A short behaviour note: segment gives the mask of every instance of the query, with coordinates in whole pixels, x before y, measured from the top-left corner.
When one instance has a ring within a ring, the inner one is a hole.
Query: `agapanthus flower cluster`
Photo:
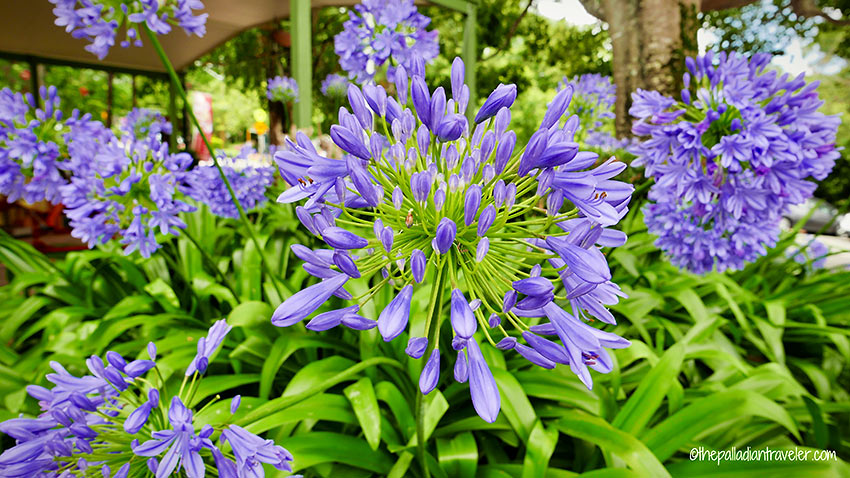
[[[193,11],[203,9],[205,5],[199,0],[120,0],[116,1],[94,0],[48,0],[54,5],[55,25],[62,27],[75,38],[87,39],[90,43],[84,48],[102,60],[107,54],[110,48],[115,45],[119,30],[125,29],[125,39],[118,42],[121,47],[142,46],[140,30],[145,26],[155,33],[160,35],[169,33],[173,25],[177,25],[189,35],[204,36],[206,32],[205,25],[208,14],[197,14]]]
[[[347,92],[347,89],[349,82],[345,76],[333,73],[328,75],[322,82],[320,90],[324,96],[332,98],[344,98]]]
[[[251,158],[256,152],[251,146],[245,146],[234,158],[222,154],[217,160],[243,208],[247,211],[266,203],[265,192],[274,180],[274,168],[269,164],[264,163],[260,160]],[[213,214],[224,217],[239,218],[239,213],[219,172],[211,160],[202,162],[187,174],[186,179],[188,186],[186,193],[195,200],[208,206]]]
[[[267,98],[272,101],[277,101],[286,103],[291,102],[297,102],[298,96],[298,86],[295,79],[285,76],[276,76],[267,80]]]
[[[65,128],[63,115],[59,107],[60,100],[55,87],[41,88],[40,94],[44,107],[39,107],[33,95],[16,93],[7,88],[0,91],[0,195],[5,195],[8,202],[13,202],[21,198],[29,202],[46,200],[52,203],[58,203],[60,198],[59,188],[67,182],[61,171],[64,167],[61,146],[61,135]],[[78,120],[76,111],[72,119]]]
[[[576,133],[577,140],[585,145],[602,151],[609,152],[629,147],[632,142],[628,139],[618,139],[614,133],[614,107],[616,100],[616,87],[609,76],[597,74],[581,74],[568,79],[565,76],[559,84],[559,89],[568,88],[573,88],[573,98],[569,111],[579,117],[581,127]]]
[[[231,327],[222,320],[215,323],[198,342],[197,352],[178,391],[173,387],[165,388],[166,371],[157,369],[157,348],[152,342],[147,345],[147,357],[130,360],[113,351],[106,352],[105,360],[94,355],[85,361],[91,375],[75,376],[57,362],[49,363],[54,372],[45,376],[53,388],[31,385],[26,388],[29,395],[38,400],[41,412],[36,418],[13,418],[0,423],[0,431],[15,439],[16,445],[0,454],[0,475],[10,477],[41,477],[100,476],[117,478],[152,475],[161,478],[179,474],[194,478],[205,477],[207,469],[215,470],[217,476],[228,478],[264,477],[263,462],[283,471],[291,471],[293,457],[287,450],[236,425],[229,424],[241,401],[239,394],[231,399],[230,414],[225,423],[199,426],[195,423],[191,403],[210,361]],[[217,398],[205,402],[205,407],[213,403]]]
[[[804,265],[812,270],[816,270],[823,269],[826,265],[826,260],[827,256],[830,252],[828,247],[822,242],[816,239],[812,239],[801,246],[793,248],[789,248],[786,252],[787,257],[791,258],[799,264]]]
[[[386,77],[389,81],[393,81],[396,66],[403,66],[407,71],[411,71],[417,59],[429,61],[439,54],[438,34],[436,30],[426,31],[431,19],[418,12],[413,0],[364,0],[349,12],[349,19],[343,25],[344,30],[335,37],[335,52],[339,56],[342,69],[358,83],[372,80],[383,65],[387,65]]]
[[[177,235],[185,225],[177,214],[196,210],[184,198],[183,188],[192,158],[186,153],[172,154],[158,135],[150,134],[135,136],[136,128],[127,128],[119,138],[100,123],[79,121],[71,124],[65,139],[69,154],[67,168],[72,174],[69,184],[60,188],[66,216],[70,219],[71,234],[91,247],[109,242],[115,235],[120,234],[125,254],[138,250],[142,256],[148,257],[161,246],[156,238],[156,233]],[[170,126],[156,126],[162,130],[170,130]],[[131,117],[142,117],[134,112]]]
[[[161,113],[147,108],[134,108],[122,119],[120,127],[121,133],[137,141],[145,139],[151,136],[161,141],[164,135],[170,135],[172,132],[172,125]]]
[[[637,90],[630,112],[636,119],[632,132],[647,138],[633,151],[638,157],[632,165],[645,167],[645,175],[655,179],[644,213],[650,232],[659,236],[656,244],[669,255],[674,264],[698,273],[715,270],[738,269],[766,253],[766,248],[775,245],[782,215],[790,205],[801,203],[812,194],[817,184],[808,179],[822,180],[829,174],[839,153],[835,147],[835,136],[840,120],[837,116],[827,116],[817,110],[823,103],[817,96],[817,82],[806,84],[803,73],[795,78],[765,70],[771,56],[759,53],[750,59],[735,53],[714,56],[709,53],[696,59],[689,58],[680,102],[652,91]]]
[[[566,363],[589,388],[593,383],[587,367],[606,373],[613,366],[606,349],[629,346],[628,340],[586,324],[592,317],[613,325],[615,321],[607,307],[624,295],[614,283],[601,248],[625,243],[625,234],[610,229],[625,213],[634,187],[611,179],[626,167],[612,159],[597,165],[598,154],[581,151],[572,138],[579,120],[574,116],[562,122],[572,90],[562,90],[551,102],[541,125],[525,148],[516,147],[516,133],[510,130],[511,108],[518,94],[515,85],[499,85],[488,97],[470,125],[466,117],[468,95],[462,60],[455,58],[451,73],[451,99],[441,86],[431,91],[424,78],[424,62],[418,61],[410,73],[400,66],[395,75],[396,98],[375,84],[347,88],[351,112],[341,107],[338,123],[329,130],[334,141],[346,154],[341,160],[319,156],[308,138],[301,134],[276,156],[282,176],[293,186],[281,195],[278,202],[306,201],[295,210],[304,226],[329,246],[316,251],[299,244],[291,248],[305,262],[304,269],[321,281],[290,296],[274,313],[271,323],[283,327],[297,324],[318,310],[333,295],[350,302],[350,306],[314,315],[306,327],[317,332],[342,325],[359,331],[376,327],[386,342],[408,334],[407,353],[414,358],[427,357],[419,382],[421,393],[430,393],[439,383],[441,357],[448,354],[454,362],[454,379],[469,383],[473,407],[482,418],[493,423],[500,410],[500,392],[478,344],[481,338],[504,350],[512,349],[536,365],[547,368]],[[360,315],[361,307],[383,288],[392,289],[394,297],[376,319]],[[425,288],[431,296],[428,310],[411,310],[411,297],[417,288]],[[354,298],[343,286],[357,279],[368,282],[368,291]],[[448,305],[448,321],[440,312]]]

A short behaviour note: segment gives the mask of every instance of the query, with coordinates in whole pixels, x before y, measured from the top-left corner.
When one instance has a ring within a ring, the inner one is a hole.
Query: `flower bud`
[[[421,358],[424,354],[426,350],[428,343],[428,339],[424,337],[412,337],[409,341],[407,346],[404,352],[412,358],[417,359]]]

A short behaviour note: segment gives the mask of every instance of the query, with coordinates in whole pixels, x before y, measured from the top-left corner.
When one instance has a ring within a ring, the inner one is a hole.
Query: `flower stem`
[[[270,272],[265,254],[257,237],[252,224],[248,218],[217,158],[215,152],[200,124],[188,100],[186,93],[172,64],[168,58],[156,35],[150,30],[147,24],[143,24],[146,33],[153,46],[166,69],[175,88],[182,100],[192,122],[200,134],[205,145],[209,151],[211,158],[221,177],[239,213],[240,218],[244,224],[262,259],[262,266],[264,271],[269,277],[275,290],[279,297],[283,298],[282,292],[278,285],[277,278]]]
[[[436,259],[435,264],[437,269],[436,274],[436,279],[433,285],[428,315],[426,319],[425,334],[428,338],[428,349],[424,356],[430,358],[431,351],[436,347],[439,336],[441,313],[446,277],[444,270],[451,267],[447,265],[440,259]],[[423,478],[429,478],[430,474],[426,460],[425,441],[425,424],[426,406],[423,394],[417,391],[417,396],[415,408],[417,427],[417,449],[422,470]]]

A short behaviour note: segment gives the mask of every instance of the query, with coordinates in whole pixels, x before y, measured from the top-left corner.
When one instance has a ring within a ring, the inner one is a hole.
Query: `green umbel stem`
[[[172,64],[168,58],[157,37],[144,23],[143,25],[146,33],[166,69],[178,93],[184,102],[185,108],[189,115],[192,122],[199,132],[224,183],[239,214],[240,218],[244,224],[262,259],[262,266],[265,273],[270,279],[275,290],[280,298],[284,297],[274,275],[270,272],[264,251],[257,237],[252,224],[248,218],[231,185],[216,156],[215,151],[204,132],[188,101],[186,93]]]
[[[447,267],[439,257],[436,266],[436,276],[432,291],[428,314],[425,326],[425,334],[428,339],[428,347],[423,357],[428,358],[438,342],[442,308],[446,278],[444,272]],[[417,451],[422,470],[423,478],[429,478],[430,474],[426,460],[425,435],[425,425],[426,407],[424,398],[420,391],[416,391],[417,397],[415,407],[417,426]]]

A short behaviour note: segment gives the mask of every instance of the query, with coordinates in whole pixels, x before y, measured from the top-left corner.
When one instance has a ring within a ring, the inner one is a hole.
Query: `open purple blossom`
[[[293,456],[285,449],[227,421],[202,425],[195,422],[195,413],[189,405],[202,379],[183,382],[177,395],[167,397],[160,394],[177,391],[162,382],[163,373],[150,371],[157,365],[152,360],[130,360],[113,351],[108,351],[105,360],[93,355],[86,362],[90,375],[74,376],[59,364],[51,361],[52,372],[46,378],[52,388],[33,385],[27,387],[28,394],[37,400],[41,411],[38,416],[13,418],[0,423],[0,431],[15,440],[15,445],[0,453],[0,475],[31,478],[100,475],[111,477],[148,476],[148,471],[161,478],[178,474],[194,478],[209,476],[208,470],[216,471],[212,475],[226,477],[263,476],[262,463],[269,463],[281,470],[291,471]],[[192,364],[209,359],[230,327],[221,320],[211,328]],[[241,397],[237,395],[230,402],[231,414],[236,412]],[[221,439],[217,445],[210,437],[219,432]]]
[[[205,36],[206,30],[205,25],[208,14],[197,14],[193,11],[203,9],[205,5],[199,0],[121,0],[117,2],[109,2],[102,0],[48,0],[54,5],[55,25],[63,28],[75,38],[84,39],[90,42],[84,48],[102,60],[108,53],[110,48],[118,41],[121,47],[142,46],[141,34],[146,27],[156,34],[168,34],[174,24],[183,29],[187,35]],[[118,31],[125,31],[125,38],[117,41]]]
[[[274,156],[283,177],[292,186],[277,199],[281,203],[304,202],[295,209],[305,227],[329,246],[318,250],[295,244],[291,250],[305,262],[303,268],[320,281],[294,294],[275,310],[271,323],[289,327],[311,316],[334,294],[356,311],[384,287],[392,299],[378,312],[377,329],[387,343],[401,336],[409,356],[425,360],[419,381],[420,392],[429,393],[439,385],[441,376],[468,382],[475,410],[485,421],[495,421],[501,404],[498,388],[479,348],[477,334],[504,349],[516,348],[517,340],[502,324],[513,326],[521,333],[528,330],[527,318],[546,318],[563,326],[557,342],[532,337],[526,355],[533,364],[544,348],[556,348],[560,363],[567,364],[591,387],[587,366],[606,373],[610,368],[595,365],[608,357],[601,348],[629,344],[609,337],[602,343],[584,322],[592,317],[606,323],[616,323],[607,308],[624,295],[613,282],[602,247],[622,246],[626,235],[610,228],[626,214],[633,186],[612,179],[626,167],[613,159],[597,164],[598,154],[581,151],[572,136],[577,124],[576,116],[563,122],[570,98],[562,93],[549,106],[544,122],[527,147],[515,150],[517,133],[509,130],[510,108],[517,97],[515,85],[500,85],[477,112],[478,124],[469,124],[465,117],[467,102],[463,63],[458,57],[452,65],[452,97],[442,88],[431,91],[420,72],[409,77],[404,66],[396,70],[397,97],[388,96],[382,86],[348,87],[351,112],[341,107],[338,124],[331,126],[331,138],[347,153],[341,160],[320,156],[306,136],[300,133]],[[450,318],[430,318],[423,337],[411,337],[411,315],[424,313],[411,305],[413,295],[423,286],[433,300],[424,312],[439,315],[448,301]],[[306,328],[319,331],[342,325],[353,328],[346,308],[316,314]],[[354,299],[345,287],[348,281],[366,281],[367,290]],[[442,351],[452,351],[454,373],[440,373]],[[453,338],[450,344],[438,343],[441,327],[450,327]],[[459,133],[445,134],[444,124],[459,122]],[[545,214],[535,209],[540,201],[548,204]],[[413,110],[403,98],[412,98]]]
[[[343,31],[335,37],[335,52],[339,56],[342,69],[348,73],[350,78],[359,83],[373,79],[380,68],[387,64],[386,76],[389,81],[393,81],[395,69],[401,65],[408,71],[413,71],[416,60],[429,61],[436,57],[439,52],[436,30],[426,31],[431,19],[418,12],[413,0],[364,0],[349,11],[349,18],[343,25]]]
[[[134,108],[121,120],[120,130],[124,136],[134,138],[135,141],[139,141],[148,137],[153,137],[160,141],[164,140],[162,135],[168,135],[172,134],[172,125],[162,114],[156,111],[144,108]]]
[[[272,78],[269,78],[267,84],[267,98],[271,101],[275,101],[287,103],[290,102],[297,102],[298,98],[298,85],[295,79],[285,76],[276,76]]]
[[[649,231],[658,236],[657,244],[677,266],[699,273],[739,269],[763,255],[776,244],[781,216],[791,204],[799,204],[811,196],[816,186],[812,180],[822,180],[829,174],[839,154],[835,146],[835,138],[840,119],[817,111],[822,104],[816,92],[817,82],[806,84],[803,74],[794,78],[765,70],[771,56],[757,53],[750,60],[736,53],[721,53],[716,58],[710,54],[689,60],[682,100],[677,101],[654,92],[639,90],[634,94],[630,112],[636,119],[632,132],[645,138],[632,151],[639,157],[631,164],[645,167],[645,175],[655,179],[644,214]]]
[[[66,168],[63,156],[64,145],[61,139],[61,131],[67,131],[65,119],[59,109],[60,100],[55,87],[46,88],[42,87],[39,94],[45,106],[38,108],[36,99],[30,94],[22,95],[5,88],[0,93],[0,195],[5,195],[8,202],[14,202],[21,199],[31,203],[46,200],[52,203],[59,203],[61,198],[60,187],[68,183],[61,171]],[[79,118],[76,110],[68,122],[85,122],[89,117]]]
[[[346,95],[349,82],[345,76],[335,73],[330,74],[322,81],[320,90],[322,94],[330,98],[344,98]]]
[[[249,146],[244,148],[235,157],[219,156],[218,162],[228,179],[240,203],[247,212],[267,202],[265,192],[274,180],[274,168],[270,165],[265,164],[259,159],[253,159],[255,151]],[[239,213],[219,172],[212,161],[208,160],[200,163],[186,174],[185,179],[188,187],[184,190],[186,194],[200,203],[208,206],[213,214],[223,217],[238,218]]]
[[[60,188],[62,202],[66,207],[65,214],[69,218],[73,236],[80,239],[90,247],[109,242],[116,234],[121,236],[119,242],[125,245],[125,255],[138,250],[142,256],[148,257],[160,247],[156,234],[177,235],[185,226],[178,213],[192,211],[196,208],[183,200],[187,170],[192,161],[191,156],[185,153],[172,154],[159,136],[150,133],[137,136],[137,129],[128,127],[119,138],[99,122],[73,121],[64,137],[69,157],[64,166],[72,175],[70,182]],[[146,128],[164,131],[170,130],[170,126],[160,124],[155,120]]]

